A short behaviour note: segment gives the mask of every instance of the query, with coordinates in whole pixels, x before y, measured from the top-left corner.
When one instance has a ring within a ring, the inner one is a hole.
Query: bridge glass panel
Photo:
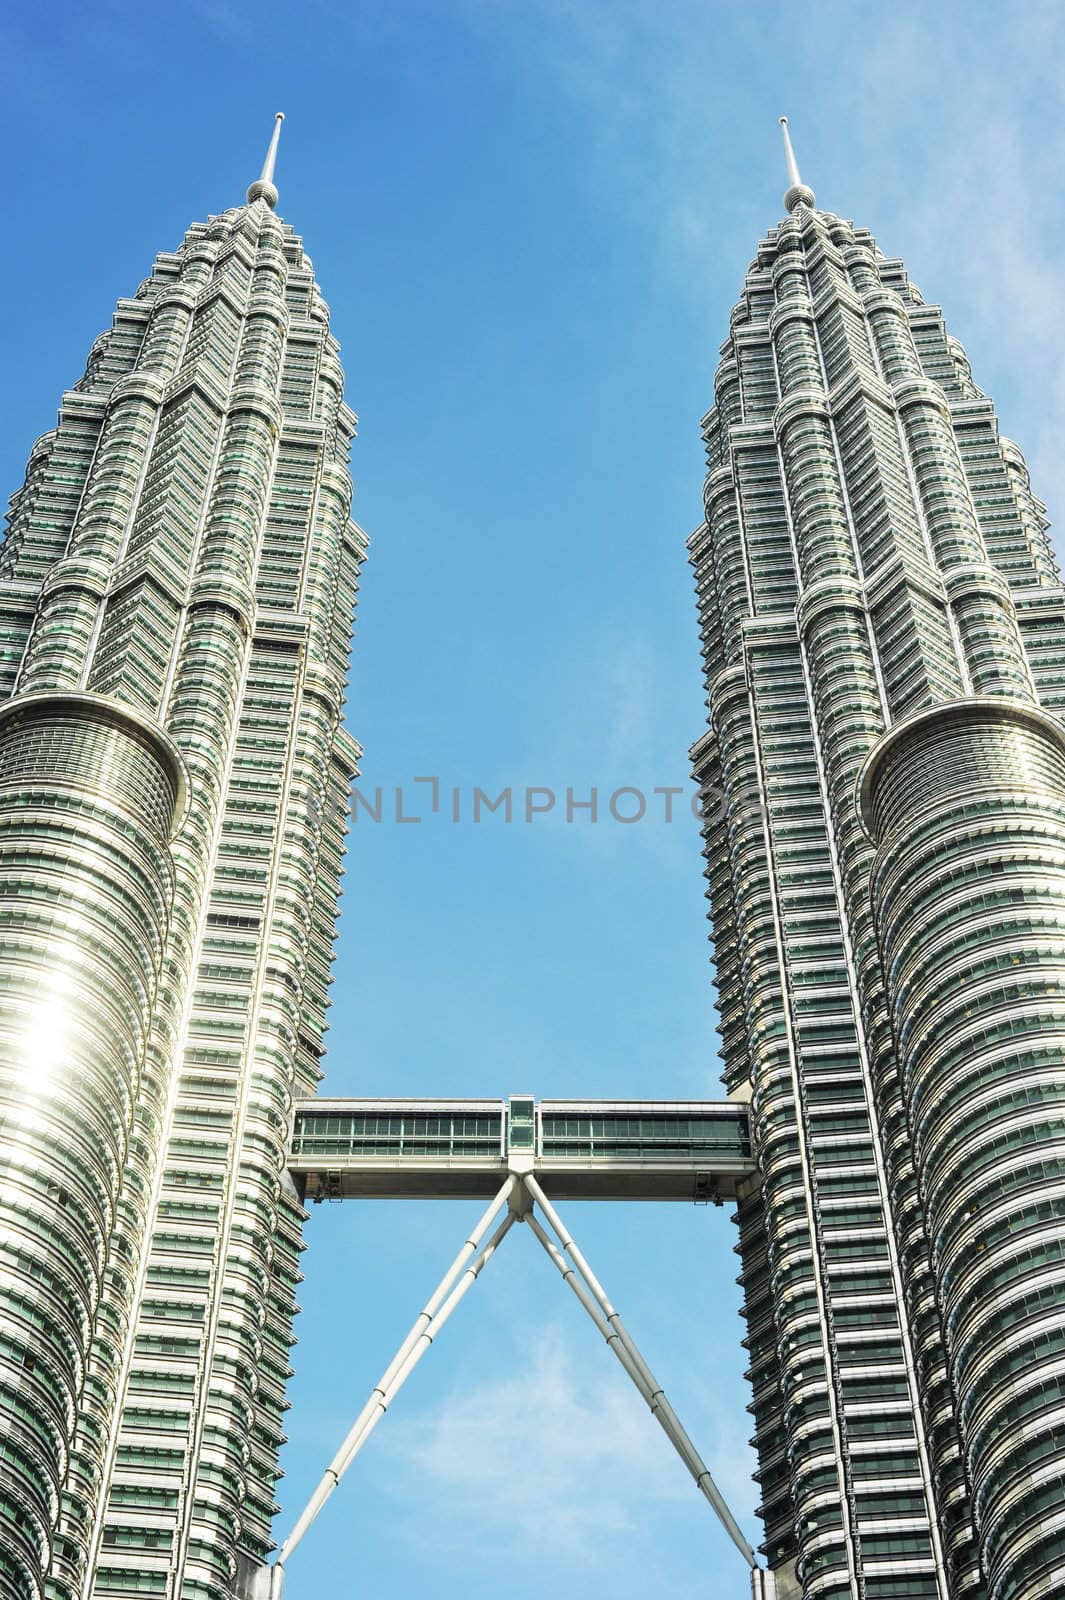
[[[423,1157],[428,1156],[501,1157],[502,1112],[453,1114],[415,1110],[389,1113],[365,1112],[319,1115],[303,1110],[296,1121],[292,1148],[294,1156],[353,1157]]]
[[[748,1158],[751,1154],[747,1118],[740,1115],[623,1115],[561,1114],[542,1110],[542,1157],[642,1159],[717,1157],[727,1154]]]

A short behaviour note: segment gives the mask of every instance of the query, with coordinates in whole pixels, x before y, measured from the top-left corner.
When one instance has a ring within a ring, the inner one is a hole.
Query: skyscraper
[[[358,750],[340,724],[357,573],[366,540],[349,517],[348,449],[355,430],[327,309],[300,240],[274,213],[278,119],[263,173],[241,205],[194,227],[115,313],[51,430],[34,445],[0,558],[0,1301],[0,1594],[6,1597],[162,1595],[217,1600],[232,1593],[238,1562],[268,1550],[303,1213],[284,1166],[291,1098],[317,1084],[340,875],[344,803]]]
[[[1065,782],[1065,593],[1021,452],[1007,439],[941,314],[865,230],[819,208],[795,165],[785,130],[790,180],[786,219],[762,240],[733,313],[704,430],[708,459],[704,523],[692,536],[710,718],[692,761],[711,803],[705,841],[727,1086],[749,1102],[762,1182],[740,1204],[742,1269],[766,1548],[783,1590],[819,1600],[1048,1600],[1065,1592]]]
[[[707,419],[706,523],[693,537],[711,718],[693,758],[707,798],[707,856],[728,1087],[750,1106],[761,1176],[740,1199],[741,1246],[766,1542],[780,1600],[1049,1600],[1065,1591],[1065,1148],[1065,594],[1020,452],[1006,440],[941,317],[865,231],[817,208],[789,152],[788,218],[763,241],[735,312]],[[300,241],[274,214],[277,129],[247,203],[193,228],[117,313],[29,463],[0,561],[0,1598],[225,1598],[268,1551],[303,1212],[285,1169],[292,1095],[311,1094],[319,1077],[347,789],[359,752],[340,724],[356,580],[366,541],[349,516],[348,448],[355,429],[325,308]]]

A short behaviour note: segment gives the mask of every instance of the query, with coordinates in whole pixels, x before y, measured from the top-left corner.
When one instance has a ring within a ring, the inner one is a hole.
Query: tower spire
[[[249,204],[259,199],[263,199],[271,209],[275,208],[278,200],[278,191],[274,183],[274,177],[278,145],[284,113],[278,112],[275,117],[275,124],[260,176],[247,190],[247,200]]]
[[[784,197],[784,203],[790,214],[801,203],[813,208],[815,204],[815,196],[813,191],[807,184],[803,183],[793,149],[788,129],[788,118],[782,115],[779,119],[783,135],[789,183],[789,187]]]

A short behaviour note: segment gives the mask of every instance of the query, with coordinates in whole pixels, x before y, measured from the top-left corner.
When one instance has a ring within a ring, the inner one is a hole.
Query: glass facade
[[[1065,1424],[1058,1356],[1065,1287],[1059,1225],[1065,1182],[1065,734],[1062,726],[1065,601],[1041,503],[942,318],[866,231],[820,209],[800,184],[788,192],[789,217],[762,241],[735,309],[703,429],[708,459],[704,523],[691,537],[710,716],[692,759],[706,798],[705,844],[726,1085],[749,1104],[762,1185],[742,1192],[738,1214],[765,1546],[772,1567],[795,1576],[805,1599],[1051,1600],[1065,1589]]]
[[[163,254],[93,347],[84,376],[64,398],[58,426],[35,444],[0,555],[0,1116],[0,1594],[13,1600],[158,1594],[181,1600],[220,1600],[232,1594],[239,1556],[258,1560],[269,1550],[304,1211],[285,1170],[292,1100],[314,1093],[320,1072],[348,789],[359,751],[341,724],[356,582],[366,540],[349,515],[348,451],[355,429],[327,310],[300,240],[272,211],[273,186],[259,183],[246,204],[191,228],[177,251]]]
[[[394,1107],[363,1111],[337,1110],[322,1115],[312,1106],[301,1107],[297,1113],[292,1144],[293,1156],[344,1157],[353,1156],[384,1157],[393,1159],[456,1156],[481,1158],[498,1165],[504,1150],[505,1113],[501,1105],[493,1111],[458,1111],[412,1107],[402,1111]]]

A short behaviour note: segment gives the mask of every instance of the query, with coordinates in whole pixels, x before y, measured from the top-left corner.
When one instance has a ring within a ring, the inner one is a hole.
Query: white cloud
[[[1065,509],[1065,482],[1060,443],[1065,417],[1065,325],[1060,314],[1065,295],[1065,272],[1050,212],[1055,213],[1065,142],[1061,134],[1061,86],[1054,85],[1055,114],[1043,128],[1030,103],[1003,95],[1003,66],[961,43],[962,59],[941,131],[939,155],[915,187],[907,222],[917,241],[911,268],[918,282],[927,284],[927,295],[943,303],[948,325],[967,344],[977,382],[995,397],[1005,430],[1015,436],[1029,458],[1035,487],[1059,514]],[[1038,84],[1041,61],[1059,59],[1065,44],[1065,17],[1035,6],[1025,11],[1026,26],[1016,31],[1009,81]],[[921,38],[886,39],[890,70],[915,71],[914,55],[944,57],[948,42],[938,29]]]
[[[1057,66],[1065,50],[1065,11],[1053,0],[1027,0],[1021,8],[903,3],[888,9],[828,1],[817,8],[768,5],[742,8],[680,0],[669,7],[639,0],[465,0],[470,21],[520,51],[530,71],[550,77],[574,110],[579,154],[614,207],[637,219],[657,242],[657,263],[706,335],[705,361],[725,332],[728,306],[759,234],[777,219],[783,175],[772,117],[787,109],[797,130],[800,161],[824,205],[874,228],[887,254],[900,253],[928,299],[943,303],[949,328],[968,347],[977,383],[995,398],[1006,430],[1028,455],[1035,489],[1065,521],[1065,318],[1065,262],[1058,196],[1065,157],[1065,91]],[[723,71],[747,86],[743,103],[713,93]]]
[[[391,1441],[391,1451],[418,1480],[420,1497],[429,1496],[436,1542],[441,1528],[454,1527],[456,1543],[464,1543],[475,1526],[479,1545],[517,1554],[550,1548],[569,1563],[593,1568],[609,1553],[609,1537],[648,1530],[656,1503],[663,1512],[670,1504],[690,1498],[695,1518],[701,1514],[690,1477],[629,1382],[602,1347],[600,1369],[575,1356],[558,1324],[537,1328],[521,1342],[513,1371],[455,1391]],[[722,1486],[745,1516],[750,1506],[749,1457],[737,1448],[732,1429],[717,1428],[715,1438],[700,1441],[713,1471],[722,1473]]]

